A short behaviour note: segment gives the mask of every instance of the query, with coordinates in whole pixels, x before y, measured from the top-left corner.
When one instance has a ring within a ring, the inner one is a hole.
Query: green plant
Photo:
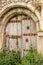
[[[5,52],[0,53],[0,65],[17,65],[18,64],[19,65],[21,63],[20,56],[20,52],[15,53],[13,50],[12,52],[4,53]]]
[[[37,50],[30,50],[26,56],[22,59],[22,65],[43,65],[43,55],[38,53]]]
[[[0,65],[43,65],[43,55],[38,53],[36,49],[32,48],[32,45],[26,56],[23,57],[21,61],[20,56],[20,52],[19,51],[17,52],[12,51],[6,52],[6,50],[3,50],[2,54],[1,52],[0,55]]]

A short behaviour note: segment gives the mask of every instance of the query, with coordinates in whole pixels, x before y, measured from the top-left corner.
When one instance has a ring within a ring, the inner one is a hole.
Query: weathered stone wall
[[[33,4],[34,0],[33,1],[31,0],[32,1],[28,0],[21,0],[23,1],[19,0],[0,0],[0,50],[3,46],[4,42],[4,30],[6,26],[6,25],[8,22],[8,20],[16,14],[23,14],[23,13],[29,16],[36,22],[37,32],[41,29],[42,31],[43,29],[43,7],[42,7],[40,12],[36,6],[33,6],[32,2]],[[43,33],[40,35],[38,32],[37,35],[37,49],[39,52],[43,52]],[[41,6],[43,6],[42,4]]]

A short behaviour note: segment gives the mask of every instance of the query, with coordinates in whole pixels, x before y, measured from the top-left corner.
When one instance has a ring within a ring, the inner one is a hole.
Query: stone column
[[[41,13],[40,24],[40,29],[42,30],[39,30],[38,35],[38,45],[37,43],[38,48],[37,46],[38,52],[39,52],[43,54],[43,0],[41,0]]]
[[[41,15],[40,24],[41,28],[40,26],[41,30],[43,30],[43,0],[41,0]]]
[[[2,50],[2,35],[1,28],[2,30],[2,25],[0,23],[0,50]]]
[[[2,18],[0,18],[0,51],[2,51],[3,41],[3,36],[2,32],[3,28],[2,29],[3,26],[1,22],[2,22]]]

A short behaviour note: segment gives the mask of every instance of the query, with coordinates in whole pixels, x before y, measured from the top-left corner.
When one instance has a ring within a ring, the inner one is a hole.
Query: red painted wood
[[[26,42],[29,42],[28,38],[27,37]]]
[[[24,17],[24,18],[21,19],[23,20],[31,20],[31,18]]]
[[[22,21],[20,20],[13,20],[8,23],[17,23]]]
[[[33,33],[29,34],[31,33],[25,33],[22,35],[27,36],[36,36],[38,34]]]
[[[17,35],[6,35],[6,37],[13,38],[21,38],[21,36]]]

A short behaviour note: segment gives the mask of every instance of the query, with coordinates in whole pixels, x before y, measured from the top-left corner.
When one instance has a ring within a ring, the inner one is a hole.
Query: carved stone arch
[[[3,17],[1,23],[1,29],[0,27],[1,31],[0,42],[1,46],[0,50],[2,48],[4,41],[4,32],[7,22],[8,24],[9,19],[16,15],[17,14],[26,14],[26,15],[31,17],[34,21],[35,22],[37,23],[39,20],[38,18],[33,12],[26,8],[22,7],[16,7],[18,8],[14,8],[11,10],[5,12],[8,12],[3,15],[0,16]]]
[[[5,4],[7,5],[3,7],[1,11],[0,9],[0,17],[4,14],[9,10],[12,8],[19,7],[25,8],[28,9],[34,13],[35,13],[35,14],[38,18],[40,22],[40,12],[39,14],[38,10],[36,10],[35,6],[34,8],[32,4],[28,3],[27,4],[24,2],[19,3],[21,2],[17,3],[19,2],[15,3]],[[39,16],[38,17],[38,15],[39,15]]]

